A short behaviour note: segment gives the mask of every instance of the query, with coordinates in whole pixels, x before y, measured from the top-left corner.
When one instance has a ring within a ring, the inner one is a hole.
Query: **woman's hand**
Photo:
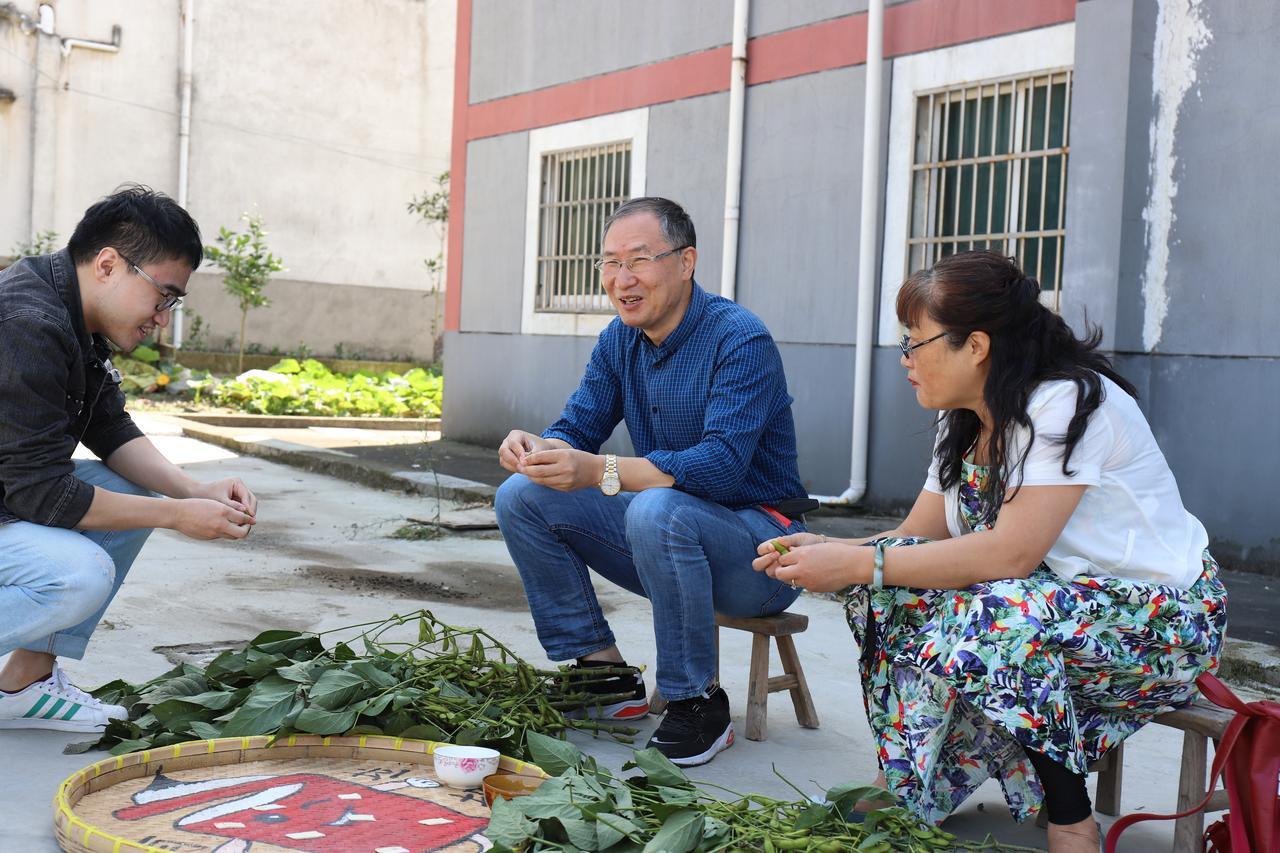
[[[824,542],[822,537],[804,533],[783,537],[763,543],[761,549],[767,546],[773,551],[772,557],[764,553],[753,562],[753,567],[782,582],[816,592],[836,592],[856,583],[867,581],[859,574],[869,574],[870,552],[841,543]],[[776,541],[788,548],[787,554],[779,554],[773,545]],[[805,537],[791,546],[787,542]],[[866,562],[866,572],[861,571],[862,562]]]
[[[752,562],[752,566],[755,571],[763,571],[772,575],[772,569],[776,567],[783,550],[821,543],[827,541],[824,535],[802,532],[777,537],[761,542],[756,551],[760,556]]]

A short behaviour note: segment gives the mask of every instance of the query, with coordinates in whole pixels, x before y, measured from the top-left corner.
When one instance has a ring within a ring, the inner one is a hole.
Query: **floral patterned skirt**
[[[958,590],[852,587],[844,593],[848,623],[862,646],[861,675],[865,706],[889,789],[921,819],[940,823],[989,777],[998,779],[1015,820],[1025,820],[1039,810],[1043,791],[1022,746],[1037,750],[1078,773],[1157,715],[1192,701],[1198,674],[1216,669],[1226,624],[1226,593],[1213,558],[1204,552],[1204,573],[1189,590],[1122,579],[1079,576],[1068,584],[1043,565],[1025,579],[997,580]],[[910,546],[924,539],[886,539],[886,546]]]

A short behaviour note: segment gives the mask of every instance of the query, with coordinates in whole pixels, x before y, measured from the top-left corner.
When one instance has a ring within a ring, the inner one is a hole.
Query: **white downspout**
[[[880,180],[882,101],[883,28],[884,0],[870,0],[868,11],[865,87],[865,98],[860,221],[857,319],[850,485],[840,496],[812,496],[826,505],[850,505],[858,503],[865,495],[867,482],[871,368],[875,340],[874,305],[877,281],[875,276],[879,252],[876,240],[880,206]]]
[[[721,295],[733,301],[736,297],[736,272],[738,252],[742,163],[749,13],[749,0],[734,0],[730,87],[729,131],[727,152]]]
[[[194,11],[195,0],[181,0],[181,25],[183,33],[183,44],[180,69],[180,89],[181,93],[178,142],[177,204],[185,210],[188,206],[190,130],[192,86]],[[183,306],[178,306],[172,314],[172,343],[175,348],[180,348],[183,341]]]

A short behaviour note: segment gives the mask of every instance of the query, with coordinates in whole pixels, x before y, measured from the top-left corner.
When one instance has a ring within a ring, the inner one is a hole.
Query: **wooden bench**
[[[1234,713],[1199,698],[1194,704],[1156,717],[1153,722],[1184,731],[1177,804],[1172,813],[1180,813],[1201,802],[1207,793],[1208,755],[1208,741],[1220,741]],[[1101,813],[1114,816],[1120,813],[1124,744],[1122,743],[1089,768],[1099,774],[1094,808]],[[1175,821],[1173,853],[1200,853],[1203,849],[1204,816],[1206,812],[1220,811],[1229,807],[1226,790],[1218,789],[1204,810]],[[1047,816],[1043,809],[1037,819],[1038,826],[1047,825]]]
[[[745,735],[748,740],[761,741],[767,740],[767,705],[768,693],[789,690],[798,723],[805,728],[819,728],[819,721],[792,637],[808,629],[808,616],[785,612],[774,616],[745,618],[716,615],[716,651],[719,658],[719,629],[728,628],[752,633],[752,649],[750,662]],[[770,655],[770,637],[776,643],[784,674],[771,677],[769,673]],[[661,714],[667,703],[655,687],[650,699],[650,712]]]

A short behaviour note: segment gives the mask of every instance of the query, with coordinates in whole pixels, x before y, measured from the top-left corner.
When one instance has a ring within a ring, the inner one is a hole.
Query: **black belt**
[[[793,521],[802,521],[805,513],[819,509],[820,503],[810,498],[803,498],[792,498],[783,500],[771,505],[761,505],[780,514]]]

